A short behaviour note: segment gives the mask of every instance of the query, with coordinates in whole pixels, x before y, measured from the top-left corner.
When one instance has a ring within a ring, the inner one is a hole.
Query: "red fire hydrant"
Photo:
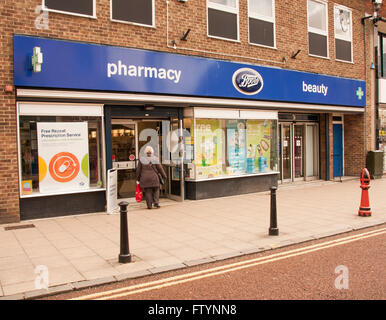
[[[359,216],[371,216],[371,210],[369,202],[369,196],[368,189],[370,188],[369,183],[370,185],[370,175],[367,169],[365,167],[362,171],[360,182],[361,182],[360,188],[362,189],[361,200],[360,207],[358,213]]]

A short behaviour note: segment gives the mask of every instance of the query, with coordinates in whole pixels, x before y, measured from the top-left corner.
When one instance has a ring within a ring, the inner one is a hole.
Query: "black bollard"
[[[120,247],[119,262],[122,263],[126,263],[131,262],[131,255],[129,251],[128,225],[127,218],[127,210],[128,202],[123,201],[119,203],[120,209]]]
[[[276,193],[277,187],[274,186],[270,188],[271,192],[271,196],[270,215],[270,222],[269,235],[279,235],[279,230],[277,227],[277,219],[276,200]]]

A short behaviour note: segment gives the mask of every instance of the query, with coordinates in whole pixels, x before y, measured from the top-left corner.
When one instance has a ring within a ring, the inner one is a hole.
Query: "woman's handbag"
[[[150,164],[150,165],[157,175],[159,179],[160,184],[162,185],[166,184],[165,183],[163,176],[155,169],[151,163]]]
[[[143,197],[143,194],[141,189],[139,183],[137,183],[136,188],[136,200],[137,202],[141,202]]]

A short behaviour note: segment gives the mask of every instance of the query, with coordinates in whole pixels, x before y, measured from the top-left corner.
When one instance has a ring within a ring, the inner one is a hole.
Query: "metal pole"
[[[277,187],[274,186],[270,188],[271,192],[271,196],[270,215],[270,222],[269,235],[279,235],[279,230],[277,227],[277,219],[276,200],[276,193]]]
[[[126,263],[131,262],[131,255],[129,251],[128,227],[127,216],[127,210],[128,202],[124,201],[123,201],[119,203],[120,209],[120,247],[119,262],[122,263]]]

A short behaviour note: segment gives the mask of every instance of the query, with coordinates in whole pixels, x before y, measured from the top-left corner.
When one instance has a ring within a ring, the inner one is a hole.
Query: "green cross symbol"
[[[363,95],[364,95],[364,93],[361,88],[362,87],[358,87],[358,91],[357,89],[356,94],[357,95],[359,100],[361,100]]]

